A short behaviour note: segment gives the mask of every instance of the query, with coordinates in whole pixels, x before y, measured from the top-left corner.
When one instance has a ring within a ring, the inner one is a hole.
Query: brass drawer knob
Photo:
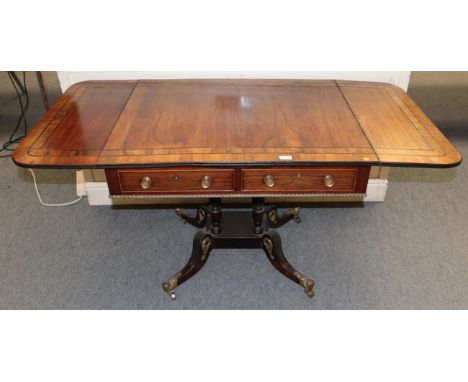
[[[266,187],[270,188],[274,187],[275,183],[274,176],[270,175],[266,175],[264,178],[264,183]]]
[[[140,179],[140,186],[142,189],[146,189],[150,188],[152,181],[150,177],[149,176],[145,176]]]
[[[335,183],[335,180],[333,176],[329,174],[325,176],[323,180],[324,181],[324,185],[329,188],[333,187]]]
[[[201,180],[201,187],[204,189],[208,189],[210,187],[211,183],[211,177],[207,176],[203,176]]]

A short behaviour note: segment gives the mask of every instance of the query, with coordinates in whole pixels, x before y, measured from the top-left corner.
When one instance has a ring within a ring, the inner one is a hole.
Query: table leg
[[[181,208],[176,208],[176,214],[182,218],[184,222],[184,223],[188,223],[196,227],[201,228],[206,226],[206,217],[207,213],[206,213],[205,209],[200,207],[201,208],[198,208],[196,213],[195,216],[193,216],[189,215],[187,211],[185,209]]]
[[[191,256],[188,262],[181,271],[172,276],[165,282],[162,285],[163,290],[169,294],[174,301],[176,299],[175,288],[192,277],[198,272],[199,272],[206,262],[213,246],[213,242],[211,236],[202,231],[198,231],[193,240],[193,247]]]
[[[304,288],[306,294],[310,297],[314,297],[313,285],[314,287],[314,281],[297,271],[288,261],[283,253],[281,241],[279,234],[274,231],[271,231],[263,236],[262,243],[262,247],[267,255],[268,259],[275,268],[281,273]]]
[[[282,226],[288,222],[292,219],[297,223],[301,223],[300,212],[300,208],[296,207],[285,213],[279,214],[276,207],[270,207],[268,214],[268,222],[270,227],[274,228],[278,228]]]
[[[190,224],[204,229],[198,231],[193,240],[192,256],[182,270],[174,275],[161,286],[175,300],[175,288],[195,275],[205,264],[212,249],[231,248],[259,248],[263,249],[272,265],[281,273],[296,283],[302,286],[309,297],[313,297],[314,281],[296,270],[288,261],[283,253],[280,235],[275,231],[269,230],[270,226],[278,227],[285,224],[292,219],[299,221],[299,208],[295,208],[289,212],[278,215],[275,207],[266,210],[263,204],[264,200],[260,198],[253,199],[252,211],[228,211],[223,213],[221,207],[221,199],[211,197],[209,209],[199,208],[195,216],[190,216],[184,209],[176,209],[177,214]]]

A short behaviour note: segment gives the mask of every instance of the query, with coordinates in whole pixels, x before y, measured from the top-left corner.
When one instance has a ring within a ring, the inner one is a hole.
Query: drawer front
[[[276,194],[351,193],[366,193],[370,166],[338,167],[340,166],[318,167],[289,166],[285,167],[250,167],[234,166],[230,168],[195,167],[141,168],[106,169],[106,177],[111,195],[181,195],[185,194],[194,195],[234,194],[238,195],[247,194]]]
[[[114,186],[109,181],[109,175],[108,180],[111,187],[115,189],[115,181],[117,180],[120,193],[147,194],[153,194],[162,193],[166,194],[177,193],[194,193],[227,192],[234,190],[234,170],[228,169],[190,169],[141,169],[117,170],[114,174]],[[113,189],[110,193],[114,193]]]
[[[246,169],[242,170],[242,190],[251,192],[272,193],[340,193],[363,192],[357,189],[358,179],[359,171],[359,167],[345,167],[343,168],[315,168],[255,169]],[[367,176],[365,180],[367,183]]]

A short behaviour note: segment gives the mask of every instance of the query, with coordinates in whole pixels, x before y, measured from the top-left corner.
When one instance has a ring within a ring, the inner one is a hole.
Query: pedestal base
[[[299,208],[295,208],[290,211],[280,215],[275,207],[264,208],[263,199],[254,198],[252,212],[244,211],[221,211],[221,204],[219,199],[211,199],[209,208],[199,208],[195,216],[191,216],[182,209],[177,209],[176,213],[186,222],[201,229],[194,235],[192,253],[190,259],[183,269],[164,282],[162,286],[172,299],[176,298],[175,289],[197,273],[205,264],[212,250],[219,248],[260,248],[264,250],[270,263],[281,273],[304,288],[305,293],[312,298],[314,294],[313,287],[315,282],[296,270],[288,261],[283,253],[280,235],[269,227],[278,228],[292,219],[300,223]]]

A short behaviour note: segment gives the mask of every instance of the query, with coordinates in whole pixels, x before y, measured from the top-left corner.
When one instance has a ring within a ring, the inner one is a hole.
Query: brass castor
[[[299,273],[295,274],[298,276],[299,280],[299,284],[304,287],[304,290],[307,296],[311,298],[315,295],[314,294],[313,288],[315,284],[314,280],[311,279]]]
[[[168,294],[172,301],[175,301],[177,297],[177,295],[176,295],[174,290],[166,290],[164,291]],[[164,285],[163,288],[164,290]]]
[[[177,281],[180,276],[178,274],[169,279],[169,281],[163,283],[162,286],[163,290],[168,294],[173,301],[176,300],[176,295],[175,290],[174,290],[177,285]]]

